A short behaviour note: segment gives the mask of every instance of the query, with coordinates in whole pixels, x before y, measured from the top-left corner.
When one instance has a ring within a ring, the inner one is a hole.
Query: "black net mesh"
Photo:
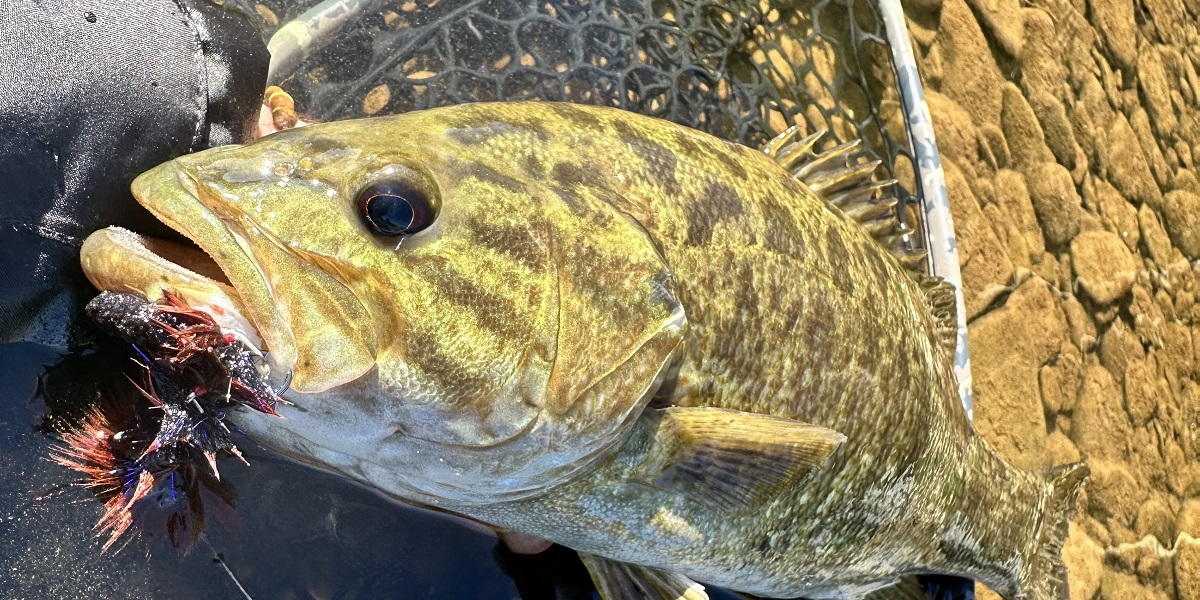
[[[889,131],[877,113],[880,101],[896,85],[881,20],[872,0],[438,0],[384,0],[372,2],[362,18],[338,34],[334,42],[305,61],[281,83],[303,111],[325,120],[395,113],[464,102],[539,99],[612,106],[656,116],[755,147],[794,123],[831,132],[827,145],[861,137],[869,154],[881,160],[890,174],[908,155],[903,131]],[[314,5],[315,0],[264,0],[253,8],[268,34]]]

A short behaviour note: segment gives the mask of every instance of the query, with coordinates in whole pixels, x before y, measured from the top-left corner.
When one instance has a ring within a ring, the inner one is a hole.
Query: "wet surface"
[[[118,343],[71,357],[56,348],[30,343],[0,344],[0,473],[0,556],[6,557],[0,573],[0,598],[231,598],[277,599],[369,598],[488,599],[595,598],[585,570],[569,550],[557,548],[535,557],[513,555],[502,549],[493,535],[450,518],[396,504],[347,481],[312,470],[259,449],[247,440],[240,444],[251,466],[222,459],[221,474],[236,492],[235,511],[225,515],[209,505],[210,522],[203,537],[187,555],[179,558],[160,530],[152,528],[117,554],[101,554],[102,541],[91,531],[101,507],[83,488],[69,485],[76,475],[48,460],[55,436],[39,429],[48,406],[39,390],[49,390],[59,412],[61,398],[94,394],[96,380],[112,381],[126,359]]]

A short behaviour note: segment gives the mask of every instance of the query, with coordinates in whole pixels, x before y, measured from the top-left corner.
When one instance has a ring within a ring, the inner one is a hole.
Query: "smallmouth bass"
[[[283,420],[238,413],[235,420],[253,439],[297,459],[366,483],[400,500],[448,511],[578,550],[605,598],[704,598],[699,581],[766,597],[859,598],[917,573],[955,574],[980,580],[1011,600],[1065,598],[1065,569],[1059,557],[1076,491],[1088,472],[1081,464],[1031,474],[1007,466],[972,429],[958,399],[946,333],[945,285],[910,271],[916,259],[887,249],[896,225],[870,176],[874,165],[846,166],[847,147],[816,155],[813,138],[796,141],[793,130],[761,152],[658,120],[610,109],[548,103],[469,104],[382,118],[315,125],[176,159],[137,178],[133,194],[156,216],[194,241],[204,253],[170,246],[115,228],[94,233],[82,250],[84,270],[98,288],[158,298],[163,288],[259,337],[277,366],[294,373]]]

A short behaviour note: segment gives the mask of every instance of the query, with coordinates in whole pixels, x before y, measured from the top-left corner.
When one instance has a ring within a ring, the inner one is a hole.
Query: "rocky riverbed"
[[[1193,0],[912,0],[905,4],[937,134],[960,245],[974,371],[976,428],[1012,462],[1033,469],[1087,458],[1094,472],[1065,550],[1073,600],[1200,599],[1200,399],[1200,261],[1200,191],[1195,162],[1200,159],[1200,2]],[[900,127],[895,99],[882,103],[886,119]],[[981,588],[980,599],[997,598]]]

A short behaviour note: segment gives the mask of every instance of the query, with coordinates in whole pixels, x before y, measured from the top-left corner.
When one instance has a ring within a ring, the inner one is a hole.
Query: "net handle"
[[[899,0],[876,0],[885,28],[906,121],[906,129],[916,172],[918,196],[928,256],[929,273],[954,285],[957,314],[957,338],[954,362],[960,398],[969,418],[973,418],[972,380],[968,347],[966,314],[954,227],[941,163],[930,115],[907,29],[903,9]]]
[[[336,40],[339,33],[362,17],[368,9],[377,4],[376,0],[324,0],[278,30],[267,43],[271,56],[266,85],[278,85],[292,75],[304,60]]]

